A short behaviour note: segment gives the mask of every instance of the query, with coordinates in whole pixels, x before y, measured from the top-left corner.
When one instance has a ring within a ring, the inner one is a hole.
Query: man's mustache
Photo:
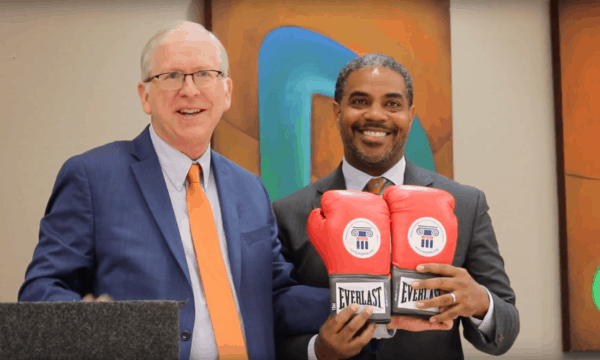
[[[379,129],[383,130],[387,132],[391,132],[393,133],[397,131],[397,127],[387,126],[384,124],[380,122],[368,121],[366,121],[362,123],[356,123],[351,126],[352,130],[357,131],[363,131],[367,129]]]

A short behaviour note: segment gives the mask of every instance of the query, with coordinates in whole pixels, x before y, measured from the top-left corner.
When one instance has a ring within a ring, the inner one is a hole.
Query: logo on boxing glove
[[[351,220],[345,227],[343,234],[343,240],[346,250],[352,255],[362,259],[371,257],[378,252],[381,242],[381,238],[379,230],[372,221],[362,218]]]
[[[385,291],[384,282],[338,282],[335,286],[337,308],[338,313],[346,307],[353,303],[360,304],[359,311],[366,306],[373,306],[373,314],[385,314],[388,306],[387,296],[387,292]]]
[[[427,289],[413,289],[411,285],[414,281],[418,281],[422,279],[411,278],[406,276],[401,276],[399,279],[399,283],[398,290],[395,294],[396,308],[417,310],[416,301],[427,300],[440,296],[440,291],[437,289],[433,290]],[[428,311],[432,313],[439,313],[439,308],[435,307],[433,308],[421,309],[421,311]]]
[[[407,236],[411,248],[419,255],[427,257],[431,257],[439,254],[444,250],[446,243],[446,231],[442,224],[436,219],[429,217],[423,217],[414,221],[409,228]]]

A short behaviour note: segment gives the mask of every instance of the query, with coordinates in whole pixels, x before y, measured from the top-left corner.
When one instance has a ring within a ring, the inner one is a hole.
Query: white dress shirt
[[[190,356],[190,360],[218,360],[218,354],[212,326],[201,282],[192,240],[186,201],[187,185],[187,175],[192,164],[196,163],[200,164],[202,171],[201,183],[210,203],[215,221],[226,268],[238,313],[240,313],[237,296],[233,285],[223,224],[221,214],[221,210],[214,175],[211,170],[211,158],[210,145],[205,153],[198,159],[192,160],[182,153],[172,147],[159,137],[151,125],[150,130],[151,140],[159,160],[177,223],[184,250],[194,298],[195,310],[194,325],[190,340],[192,341]],[[240,314],[241,328],[244,332],[242,318]]]
[[[344,157],[342,164],[342,170],[346,184],[346,189],[348,190],[363,191],[368,182],[375,177],[361,171],[349,164]],[[403,156],[400,160],[383,174],[379,177],[383,177],[390,181],[395,185],[404,185],[404,176],[406,165],[405,157]]]

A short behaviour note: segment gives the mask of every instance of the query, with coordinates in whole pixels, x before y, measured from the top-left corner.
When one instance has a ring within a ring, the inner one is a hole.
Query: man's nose
[[[191,75],[186,75],[184,78],[183,84],[181,89],[180,90],[180,94],[184,95],[191,96],[198,94],[200,92],[198,87],[195,84],[193,80],[193,76]]]
[[[383,108],[380,105],[376,104],[372,104],[367,110],[364,115],[364,118],[368,120],[377,121],[384,121],[386,117],[385,118],[385,113]]]

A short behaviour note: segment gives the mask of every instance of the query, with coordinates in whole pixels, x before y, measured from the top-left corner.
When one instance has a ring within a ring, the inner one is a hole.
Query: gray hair
[[[141,77],[142,81],[146,80],[152,69],[152,63],[154,56],[154,51],[160,44],[168,34],[170,32],[176,29],[185,22],[180,20],[170,24],[160,30],[147,42],[142,51],[140,64],[141,66]],[[227,53],[224,47],[218,38],[211,32],[207,30],[200,24],[194,23],[200,26],[205,31],[218,43],[221,51],[221,56],[220,69],[223,73],[223,78],[227,77],[229,66]]]
[[[377,53],[370,54],[366,54],[355,58],[345,65],[340,72],[336,82],[334,100],[341,105],[341,102],[347,79],[350,74],[355,71],[363,68],[382,67],[388,68],[402,75],[405,84],[409,106],[412,106],[413,102],[413,83],[412,78],[406,68],[393,58],[385,54]]]

